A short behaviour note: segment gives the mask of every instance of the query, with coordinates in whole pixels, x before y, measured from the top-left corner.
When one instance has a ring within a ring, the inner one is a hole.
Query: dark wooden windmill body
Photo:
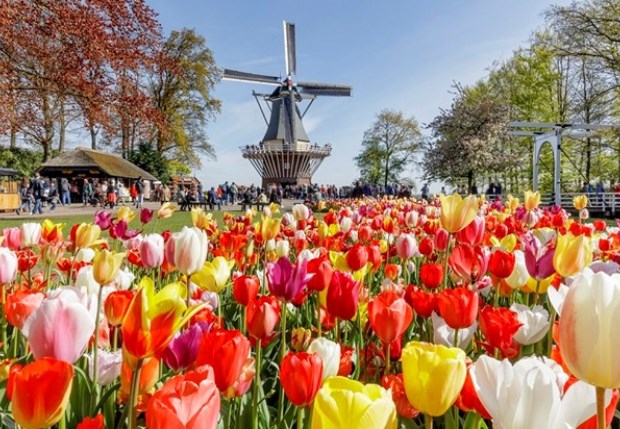
[[[295,31],[294,25],[284,22],[285,59],[287,78],[282,81],[279,77],[256,74],[224,69],[223,79],[277,86],[271,94],[253,92],[267,126],[267,131],[258,144],[241,146],[243,157],[249,160],[261,177],[263,188],[273,184],[292,185],[311,184],[313,175],[326,157],[330,155],[332,148],[330,144],[321,145],[311,142],[303,126],[303,118],[317,96],[351,96],[351,86],[343,85],[303,82],[293,82],[292,76],[296,74]],[[309,101],[302,114],[299,108],[302,101]],[[268,119],[260,100],[266,104],[269,115]]]

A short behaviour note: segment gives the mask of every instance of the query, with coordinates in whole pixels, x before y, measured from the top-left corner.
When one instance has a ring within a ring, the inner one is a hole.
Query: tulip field
[[[575,198],[575,216],[558,207],[539,207],[540,194],[528,192],[521,198],[493,201],[473,196],[445,195],[429,203],[412,199],[331,200],[313,208],[299,203],[287,212],[275,206],[216,219],[200,209],[191,210],[191,224],[175,231],[154,232],[157,221],[170,217],[176,208],[166,203],[158,211],[121,208],[117,212],[99,211],[89,223],[62,225],[49,220],[2,229],[0,256],[2,295],[0,363],[0,426],[6,428],[236,428],[363,429],[398,428],[601,429],[616,425],[620,383],[620,228],[588,218],[586,196]]]

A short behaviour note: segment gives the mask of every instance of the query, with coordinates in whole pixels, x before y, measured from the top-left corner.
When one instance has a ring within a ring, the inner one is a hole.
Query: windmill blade
[[[301,93],[319,96],[351,96],[352,87],[348,85],[334,84],[317,83],[303,82],[297,82],[297,86]]]
[[[295,75],[296,71],[296,54],[295,31],[295,26],[291,23],[283,22],[284,37],[285,57],[285,62],[287,75],[291,76]]]
[[[231,80],[238,81],[272,85],[277,86],[281,85],[279,77],[250,73],[244,72],[228,69],[224,69],[222,78],[226,80]]]

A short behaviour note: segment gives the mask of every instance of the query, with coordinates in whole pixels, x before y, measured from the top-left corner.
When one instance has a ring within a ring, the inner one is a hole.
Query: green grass
[[[181,230],[183,226],[192,226],[190,212],[175,212],[172,216],[166,219],[158,220],[154,217],[144,228],[146,232],[161,232],[164,230],[177,231]],[[94,213],[91,215],[85,215],[62,217],[49,216],[48,218],[57,223],[61,223],[66,224],[62,231],[66,234],[69,233],[72,226],[76,224],[85,223],[92,223],[94,219]],[[5,228],[12,227],[19,227],[22,223],[29,222],[43,222],[46,218],[25,218],[0,220],[0,231]],[[221,225],[225,210],[211,212],[215,220]],[[141,228],[140,220],[136,218],[129,225],[130,229]],[[240,215],[242,211],[234,211],[230,213],[236,216]]]

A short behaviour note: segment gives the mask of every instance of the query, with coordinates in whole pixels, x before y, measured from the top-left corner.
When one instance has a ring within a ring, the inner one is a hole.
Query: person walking
[[[71,187],[69,182],[66,178],[62,178],[61,181],[61,204],[64,205],[70,205],[71,203],[71,195],[70,197]]]

